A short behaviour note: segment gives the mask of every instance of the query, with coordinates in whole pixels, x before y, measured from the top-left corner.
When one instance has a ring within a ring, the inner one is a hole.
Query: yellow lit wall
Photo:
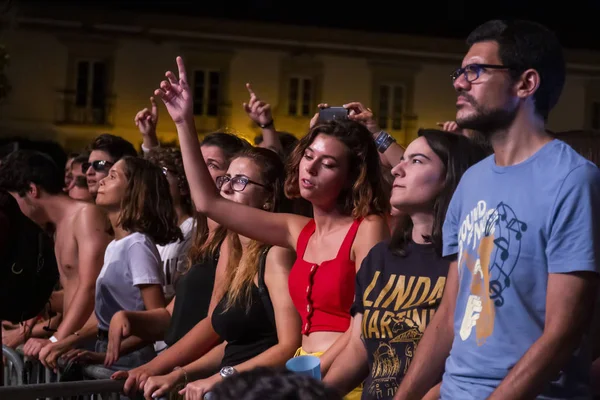
[[[136,112],[149,105],[149,98],[162,79],[166,70],[176,68],[174,58],[183,52],[185,45],[176,41],[154,41],[132,37],[114,38],[113,64],[111,90],[116,97],[114,108],[114,127],[90,126],[60,126],[53,123],[58,99],[55,91],[65,89],[67,78],[68,48],[62,36],[49,31],[9,31],[3,40],[12,58],[7,72],[14,91],[0,106],[0,136],[18,135],[55,140],[68,147],[81,147],[90,142],[96,134],[106,132],[120,135],[137,144],[142,141],[133,121]],[[289,54],[282,50],[236,45],[229,66],[229,91],[226,96],[231,103],[231,112],[226,129],[252,140],[260,131],[247,117],[241,104],[249,99],[244,84],[250,81],[259,96],[272,104],[277,128],[301,136],[307,131],[309,118],[288,117],[281,108],[282,60]],[[404,145],[413,138],[418,127],[435,127],[437,122],[454,119],[454,105],[456,96],[450,82],[450,73],[455,66],[447,61],[443,62],[421,61],[420,68],[414,78],[414,113],[417,117],[415,129],[395,136]],[[367,58],[329,54],[325,51],[316,57],[322,65],[321,100],[335,106],[358,100],[369,106],[372,100],[372,72]],[[551,116],[548,127],[554,130],[583,129],[586,125],[586,100],[589,78],[582,75],[571,75],[568,79],[560,102]],[[176,140],[176,133],[165,109],[161,104],[158,131],[161,139],[167,141]]]

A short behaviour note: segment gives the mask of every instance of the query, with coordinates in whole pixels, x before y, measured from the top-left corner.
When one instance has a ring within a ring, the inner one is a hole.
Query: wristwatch
[[[234,367],[229,366],[225,366],[220,370],[220,374],[223,379],[224,379],[231,376],[236,374],[237,372]]]

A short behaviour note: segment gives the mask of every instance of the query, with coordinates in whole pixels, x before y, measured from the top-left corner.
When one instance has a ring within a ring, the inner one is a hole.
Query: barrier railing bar
[[[2,353],[8,362],[8,371],[9,375],[13,369],[17,372],[17,385],[23,385],[23,378],[24,364],[22,359],[20,355],[14,350],[2,344]],[[12,379],[12,375],[7,378]]]
[[[116,392],[121,392],[126,381],[105,379],[106,380],[93,380],[70,382],[64,382],[24,385],[20,386],[0,387],[0,398],[4,399],[19,400],[33,400],[46,397],[50,394],[54,397],[78,396],[81,395]]]

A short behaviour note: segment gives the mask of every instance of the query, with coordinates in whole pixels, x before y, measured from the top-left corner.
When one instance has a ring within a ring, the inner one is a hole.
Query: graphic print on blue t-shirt
[[[496,307],[501,307],[505,302],[503,292],[510,289],[511,283],[511,275],[518,263],[520,257],[523,235],[527,230],[527,224],[519,219],[512,208],[503,202],[489,209],[485,201],[479,201],[476,206],[466,217],[461,224],[459,234],[459,269],[465,274],[465,267],[472,275],[470,290],[459,333],[462,340],[467,340],[475,329],[477,345],[482,345],[493,332]]]
[[[600,173],[597,167],[586,160],[563,142],[554,139],[522,163],[505,167],[496,165],[493,155],[471,167],[463,176],[450,203],[443,229],[443,255],[457,257],[458,289],[454,313],[454,338],[442,381],[441,399],[487,399],[514,367],[545,332],[549,278],[553,275],[600,271],[600,213],[596,210],[600,201]],[[589,342],[584,336],[577,348],[536,399],[586,398],[589,389]]]

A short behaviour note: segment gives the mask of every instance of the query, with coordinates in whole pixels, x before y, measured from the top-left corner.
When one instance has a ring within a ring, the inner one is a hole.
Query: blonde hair
[[[236,303],[243,304],[248,312],[252,304],[252,298],[251,293],[254,282],[254,278],[259,271],[260,260],[262,251],[268,246],[254,240],[250,241],[245,250],[242,246],[238,234],[229,231],[228,236],[230,243],[230,248],[229,257],[226,269],[225,280],[225,285],[228,289],[227,293],[226,304],[224,310],[226,311],[233,307]]]
[[[251,305],[251,294],[254,278],[258,272],[262,251],[268,246],[252,239],[245,248],[241,244],[238,234],[230,231],[228,235],[230,242],[230,248],[228,261],[226,269],[225,286],[227,290],[225,312],[236,304],[245,304],[247,312]],[[283,196],[283,185],[285,174],[284,165],[279,156],[271,150],[262,148],[249,148],[241,151],[236,158],[246,158],[252,161],[259,167],[265,189],[271,195],[267,202],[270,206],[268,212],[280,212],[289,208],[289,201]]]

